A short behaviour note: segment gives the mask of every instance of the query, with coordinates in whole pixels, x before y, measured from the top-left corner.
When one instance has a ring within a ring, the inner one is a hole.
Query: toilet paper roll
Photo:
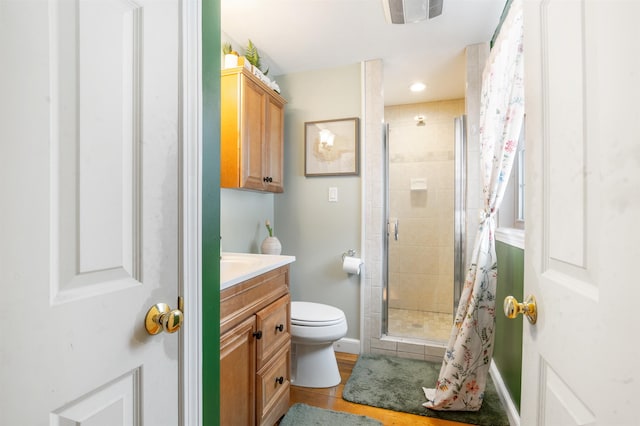
[[[360,258],[345,256],[343,262],[343,269],[346,273],[351,274],[360,275],[360,267],[363,263]]]

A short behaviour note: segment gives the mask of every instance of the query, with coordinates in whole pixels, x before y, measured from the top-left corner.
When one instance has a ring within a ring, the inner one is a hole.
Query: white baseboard
[[[496,387],[500,399],[506,409],[509,421],[511,426],[520,426],[520,415],[509,393],[497,367],[492,359],[490,367],[490,374]]]
[[[343,338],[333,343],[334,351],[354,354],[360,354],[360,340],[358,339],[347,338]]]

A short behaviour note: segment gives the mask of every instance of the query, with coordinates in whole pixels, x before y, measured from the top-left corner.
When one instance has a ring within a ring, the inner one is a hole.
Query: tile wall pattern
[[[363,119],[364,125],[361,145],[363,188],[363,254],[366,262],[361,280],[362,289],[361,314],[361,349],[363,353],[383,353],[404,357],[440,361],[444,355],[445,345],[430,344],[406,338],[390,338],[382,335],[383,277],[383,233],[386,229],[383,207],[383,143],[384,102],[383,89],[383,64],[380,59],[363,62]],[[488,42],[467,47],[466,51],[467,65],[466,100],[468,152],[468,182],[478,181],[478,132],[480,88],[482,71],[488,54]],[[468,185],[467,208],[467,247],[472,246],[477,228],[480,193],[473,185]]]
[[[388,293],[389,307],[427,312],[453,314],[454,236],[454,118],[465,113],[465,99],[452,100],[385,107],[385,119],[389,124],[389,181],[390,219],[399,221],[399,240],[391,239],[389,245],[389,278]],[[414,119],[419,116],[425,120],[418,124]],[[422,181],[426,182],[426,189],[418,188]]]

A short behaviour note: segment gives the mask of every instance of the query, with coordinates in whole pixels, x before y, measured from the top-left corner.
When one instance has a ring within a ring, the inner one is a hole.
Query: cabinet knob
[[[266,182],[271,183],[269,182],[273,182],[273,178],[271,177],[263,177],[263,181]]]
[[[253,336],[257,338],[258,340],[262,338],[262,332],[263,331],[259,330],[255,332],[254,331]]]
[[[283,332],[284,330],[284,324],[280,324],[275,327],[276,331],[278,331]]]
[[[283,384],[284,380],[284,378],[285,377],[281,376],[277,378],[276,377],[275,382],[279,384]]]

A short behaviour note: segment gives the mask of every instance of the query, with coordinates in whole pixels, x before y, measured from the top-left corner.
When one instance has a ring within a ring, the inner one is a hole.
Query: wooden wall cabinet
[[[284,106],[287,101],[244,67],[224,69],[221,73],[221,187],[226,188],[235,188],[274,192],[283,192],[284,116]]]
[[[289,406],[290,382],[290,352],[291,348],[290,323],[289,266],[283,266],[221,291],[221,309],[220,393],[221,425],[274,425],[277,420],[285,414]]]

